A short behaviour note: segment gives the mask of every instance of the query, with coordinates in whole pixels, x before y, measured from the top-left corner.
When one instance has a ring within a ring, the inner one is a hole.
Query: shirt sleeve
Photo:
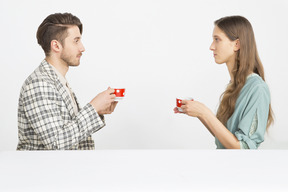
[[[239,121],[238,129],[235,133],[235,135],[242,145],[243,148],[248,147],[250,149],[257,149],[262,142],[264,141],[264,137],[266,129],[269,111],[270,97],[268,86],[258,85],[253,88],[250,95],[248,98],[247,105],[241,116],[240,123]],[[255,122],[255,116],[258,119]],[[247,146],[244,146],[246,143]]]
[[[23,94],[23,103],[25,112],[25,116],[29,119],[29,123],[32,127],[33,131],[37,134],[37,140],[41,140],[42,144],[46,146],[47,149],[51,150],[60,149],[58,150],[70,149],[104,126],[105,124],[94,108],[89,103],[83,107],[75,117],[71,118],[68,112],[65,112],[66,108],[65,103],[63,107],[62,99],[58,92],[48,83],[44,81],[28,84]]]
[[[254,116],[252,124],[250,128],[249,135],[249,137],[255,133],[257,129],[258,120],[257,116],[257,112]],[[243,149],[249,149],[249,147],[245,141],[240,141],[240,148]]]

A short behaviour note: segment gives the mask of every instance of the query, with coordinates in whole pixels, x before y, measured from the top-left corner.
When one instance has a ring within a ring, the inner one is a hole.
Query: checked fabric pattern
[[[45,59],[40,65],[26,80],[21,89],[18,110],[18,136],[19,140],[17,150],[91,150],[95,148],[91,135],[100,129],[105,126],[104,117],[99,115],[89,103],[85,105],[76,115],[73,109],[72,101],[60,80],[50,65]],[[75,100],[79,109],[79,106],[75,94],[73,93]]]

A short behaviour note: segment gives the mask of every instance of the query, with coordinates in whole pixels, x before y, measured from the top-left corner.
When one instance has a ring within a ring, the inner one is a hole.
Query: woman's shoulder
[[[263,88],[269,90],[268,87],[267,83],[257,74],[255,73],[251,74],[250,74],[247,78],[245,86],[246,86],[256,89]]]
[[[254,73],[248,76],[244,87],[243,88],[243,93],[244,91],[246,95],[247,93],[247,96],[251,95],[258,96],[260,95],[270,97],[270,93],[269,88],[266,82],[257,74]]]

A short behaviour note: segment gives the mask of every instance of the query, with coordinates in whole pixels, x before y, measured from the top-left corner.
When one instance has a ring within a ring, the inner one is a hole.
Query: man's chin
[[[76,67],[80,65],[80,61],[79,63],[71,63],[70,62],[69,67]]]

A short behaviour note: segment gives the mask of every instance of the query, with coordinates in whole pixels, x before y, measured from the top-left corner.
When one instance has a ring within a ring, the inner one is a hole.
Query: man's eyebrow
[[[74,40],[78,40],[82,38],[81,37],[75,37]]]

